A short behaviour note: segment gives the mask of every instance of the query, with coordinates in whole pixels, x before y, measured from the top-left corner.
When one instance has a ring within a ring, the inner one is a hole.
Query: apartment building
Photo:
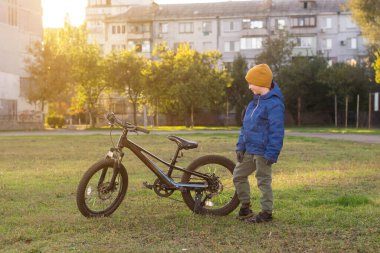
[[[88,39],[90,43],[98,43],[103,51],[107,53],[111,51],[114,44],[120,45],[126,45],[126,41],[122,44],[121,44],[117,37],[110,38],[113,40],[116,40],[116,42],[110,43],[109,33],[112,32],[112,27],[106,26],[105,20],[109,17],[115,17],[122,14],[127,13],[129,9],[133,6],[148,6],[153,4],[153,0],[88,0],[88,4],[86,10],[86,17],[87,27],[89,31],[89,35]],[[119,30],[115,29],[112,34],[126,34],[125,25],[124,26],[124,31],[122,24],[121,26],[117,24],[117,18],[116,18],[116,22],[113,26],[119,27]],[[121,23],[125,23],[125,19],[124,21]]]
[[[24,59],[27,54],[27,47],[31,45],[34,41],[42,39],[43,32],[42,23],[42,13],[41,0],[5,0],[0,2],[0,97],[0,129],[34,128],[38,127],[42,127],[42,113],[36,105],[32,105],[27,102],[26,95],[29,85],[24,65]]]
[[[255,63],[255,58],[262,50],[264,40],[268,37],[272,36],[281,31],[288,31],[296,44],[293,55],[311,56],[319,53],[328,58],[331,63],[345,61],[353,64],[366,55],[366,48],[359,27],[352,21],[352,15],[345,5],[346,0],[254,0],[252,1],[241,1],[209,3],[175,4],[159,5],[151,1],[147,1],[141,4],[131,1],[124,2],[124,9],[119,8],[120,12],[116,15],[108,15],[96,20],[103,27],[102,33],[97,33],[98,39],[89,38],[91,42],[100,41],[105,53],[126,48],[135,50],[149,56],[155,44],[165,41],[171,48],[175,48],[181,43],[187,42],[197,51],[213,50],[218,49],[223,55],[223,61],[230,64],[238,53],[242,54],[251,64]],[[109,12],[116,1],[107,1],[110,5],[101,7],[103,13]],[[88,12],[94,7],[89,5]],[[90,35],[94,36],[90,29]]]

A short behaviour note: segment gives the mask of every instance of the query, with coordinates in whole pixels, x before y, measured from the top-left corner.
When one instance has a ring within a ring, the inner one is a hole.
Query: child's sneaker
[[[260,212],[259,214],[254,217],[252,217],[248,219],[246,219],[246,222],[253,224],[256,223],[260,223],[265,222],[272,221],[273,217],[272,218],[272,213],[267,212],[263,211],[265,212]]]
[[[254,216],[254,214],[250,208],[251,207],[241,207],[239,213],[237,217],[237,219],[242,220],[248,219],[249,218],[253,216]]]

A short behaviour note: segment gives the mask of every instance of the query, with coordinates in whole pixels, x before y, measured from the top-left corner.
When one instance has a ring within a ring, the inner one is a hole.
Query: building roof
[[[251,1],[236,1],[205,3],[177,4],[167,4],[159,5],[155,3],[148,6],[131,6],[125,13],[107,18],[108,22],[117,21],[144,21],[182,19],[212,18],[219,17],[228,18],[226,17],[245,16],[249,17],[256,16],[267,16],[270,12],[272,15],[291,14],[301,14],[327,12],[336,12],[341,11],[343,6],[347,2],[344,0],[260,0],[255,0]],[[304,2],[307,2],[308,8],[304,9]]]

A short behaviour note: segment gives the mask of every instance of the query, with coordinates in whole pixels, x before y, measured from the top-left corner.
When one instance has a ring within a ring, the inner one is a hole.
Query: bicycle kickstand
[[[196,190],[195,202],[194,209],[194,213],[199,214],[201,213],[202,195],[202,191],[198,190],[197,192]]]

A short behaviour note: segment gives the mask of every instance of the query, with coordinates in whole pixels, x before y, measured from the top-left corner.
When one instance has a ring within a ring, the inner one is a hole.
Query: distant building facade
[[[41,40],[43,35],[42,20],[42,13],[41,0],[9,0],[7,1],[0,1],[0,92],[0,129],[34,128],[43,126],[42,121],[42,114],[37,106],[29,104],[26,99],[26,91],[30,88],[25,68],[24,59],[27,54],[27,49],[35,40]]]
[[[165,41],[173,50],[181,43],[189,43],[196,51],[219,50],[223,56],[223,62],[231,64],[238,53],[244,56],[250,64],[254,64],[255,58],[262,50],[264,39],[281,31],[288,31],[296,44],[293,55],[312,56],[318,53],[324,55],[331,63],[338,62],[346,62],[354,64],[368,54],[359,27],[353,22],[351,13],[345,6],[346,0],[261,0],[230,2],[181,4],[159,5],[151,1],[110,1],[89,0],[87,11],[87,19],[89,30],[89,42],[99,42],[105,54],[109,53],[113,50],[130,49],[134,48],[139,52],[149,57],[155,44]]]

